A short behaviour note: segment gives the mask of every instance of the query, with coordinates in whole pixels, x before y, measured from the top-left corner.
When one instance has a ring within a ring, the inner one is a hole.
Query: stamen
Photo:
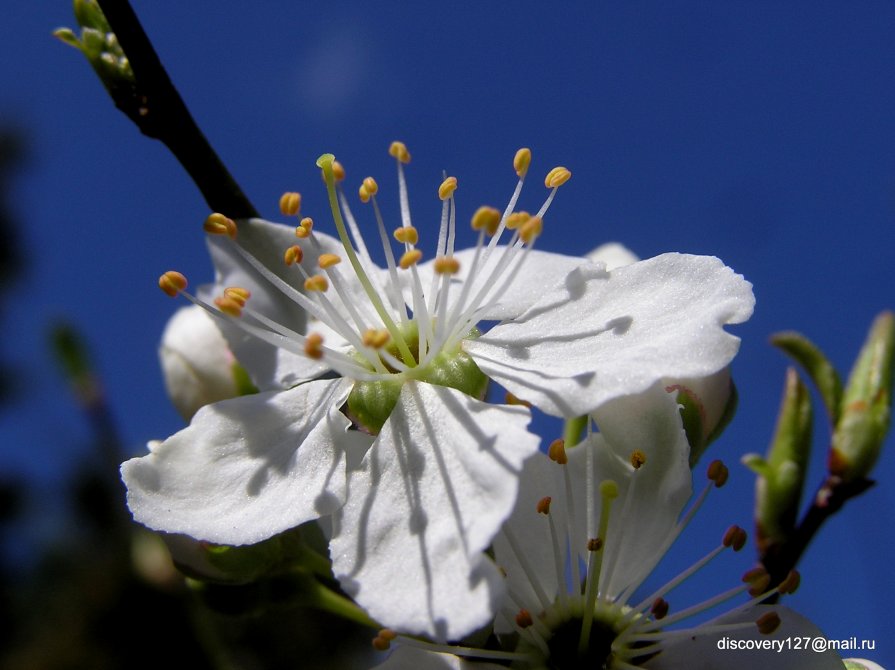
[[[533,406],[530,402],[521,399],[509,392],[506,392],[504,400],[506,405],[522,406],[530,408]]]
[[[635,449],[632,453],[630,459],[631,465],[635,470],[639,470],[642,465],[646,463],[646,457],[644,453],[639,449]]]
[[[295,233],[296,237],[303,239],[310,237],[313,226],[313,220],[309,217],[304,217],[300,222],[299,226],[296,228]]]
[[[549,515],[550,510],[550,506],[552,499],[550,496],[546,496],[538,501],[536,508],[539,514]]]
[[[319,333],[311,333],[307,335],[305,343],[305,353],[309,358],[317,360],[321,359],[324,353],[322,348],[323,338]]]
[[[571,177],[571,172],[565,167],[558,166],[552,169],[545,178],[545,186],[548,188],[556,188],[566,183]]]
[[[481,206],[475,212],[471,220],[471,226],[473,230],[479,231],[484,230],[489,236],[493,236],[496,232],[500,223],[501,217],[501,213],[495,208],[488,206]]]
[[[290,266],[294,264],[300,264],[303,259],[303,251],[301,247],[297,245],[293,245],[284,251],[284,260],[286,265]]]
[[[457,178],[452,176],[446,178],[439,187],[438,192],[439,199],[443,201],[451,197],[456,190],[458,186]]]
[[[565,449],[565,442],[562,438],[554,440],[549,446],[548,451],[548,457],[553,461],[561,465],[567,464],[568,460]]]
[[[779,615],[775,612],[767,612],[756,620],[756,624],[760,633],[763,635],[770,635],[780,626],[781,622]]]
[[[399,141],[393,141],[389,148],[389,155],[396,159],[402,163],[406,164],[410,162],[411,158],[410,154],[405,144]]]
[[[390,339],[388,331],[383,329],[379,330],[371,328],[365,331],[363,335],[362,341],[365,346],[376,349],[380,349],[386,345]]]
[[[539,217],[536,216],[529,219],[519,227],[519,236],[525,244],[531,245],[536,238],[540,236],[543,230],[543,220]]]
[[[216,235],[226,235],[235,240],[237,233],[237,225],[233,220],[220,213],[213,213],[206,218],[203,227],[206,233]]]
[[[341,259],[338,255],[329,253],[323,253],[318,258],[318,263],[319,267],[323,269],[327,269],[336,265],[340,263]]]
[[[237,318],[241,317],[244,304],[237,300],[225,295],[214,299],[214,304],[224,313],[232,317]]]
[[[358,190],[358,195],[361,202],[365,204],[369,202],[372,196],[367,190],[363,183]]]
[[[333,176],[335,183],[340,183],[344,180],[346,175],[344,168],[340,162],[335,159],[332,164]]]
[[[505,225],[508,230],[515,230],[531,218],[531,213],[524,211],[517,211],[506,217]]]
[[[373,177],[367,177],[362,181],[362,186],[369,196],[375,196],[378,192],[378,185]]]
[[[532,157],[530,149],[526,148],[520,148],[516,153],[514,157],[513,164],[514,169],[517,175],[520,179],[524,178],[529,168]]]
[[[755,597],[766,591],[770,583],[770,574],[762,567],[757,567],[748,571],[742,576],[741,581],[750,585],[749,590],[750,596]]]
[[[246,289],[241,287],[229,287],[224,290],[224,296],[239,303],[243,307],[245,307],[246,303],[251,296],[251,292]]]
[[[602,481],[599,486],[602,503],[600,507],[600,515],[598,531],[597,535],[588,541],[588,549],[591,553],[588,558],[588,570],[586,579],[584,613],[578,646],[579,654],[583,655],[589,643],[595,604],[598,595],[602,563],[604,555],[603,549],[604,541],[608,534],[608,528],[612,503],[619,495],[618,485],[614,480],[608,479]],[[592,472],[593,459],[591,455],[593,450],[588,449],[589,472]]]
[[[669,603],[663,598],[660,597],[655,599],[650,610],[653,617],[657,620],[663,619],[668,614],[669,608]]]
[[[401,243],[414,245],[418,243],[418,232],[416,228],[412,226],[403,226],[394,230],[393,235],[396,240]]]
[[[314,291],[325,292],[329,287],[328,279],[321,275],[314,275],[305,280],[304,285],[305,290],[310,291]]]
[[[520,609],[514,619],[517,626],[522,629],[525,629],[533,625],[533,620],[531,615],[529,611],[525,609]]]
[[[422,252],[418,249],[411,249],[403,254],[399,262],[399,266],[405,270],[415,265],[422,257]]]
[[[301,204],[301,195],[296,192],[284,192],[280,199],[279,204],[281,213],[285,216],[295,216],[299,213]]]
[[[747,532],[739,526],[733,525],[728,528],[723,537],[722,542],[723,546],[728,547],[732,547],[735,552],[737,552],[743,548],[747,540]]]
[[[728,469],[721,460],[714,460],[709,465],[707,469],[707,475],[708,479],[714,482],[716,488],[720,488],[727,482],[729,475]]]
[[[778,585],[777,590],[782,595],[794,593],[799,588],[801,577],[797,570],[791,570],[783,581]]]
[[[444,257],[437,258],[434,263],[434,269],[437,274],[444,275],[452,275],[458,273],[460,268],[460,263],[454,256]]]
[[[186,277],[182,273],[175,271],[168,271],[160,276],[158,283],[160,289],[170,297],[177,297],[179,293],[187,288],[188,284]]]

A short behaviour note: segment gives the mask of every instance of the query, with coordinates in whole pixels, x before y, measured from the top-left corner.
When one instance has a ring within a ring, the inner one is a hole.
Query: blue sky
[[[414,156],[408,175],[417,227],[435,227],[440,206],[434,195],[443,169],[459,178],[458,205],[469,215],[482,203],[504,203],[515,183],[509,162],[519,145],[532,147],[536,172],[563,163],[574,173],[550,212],[541,248],[575,254],[614,239],[645,257],[672,250],[716,255],[753,282],[758,305],[751,322],[734,330],[744,341],[733,371],[742,397],[736,421],[713,450],[730,464],[734,479],[701,514],[675,561],[701,556],[730,522],[751,527],[752,476],[737,462],[742,453],[764,450],[772,433],[786,362],[766,341],[770,333],[789,328],[808,334],[846,371],[874,314],[895,304],[891,269],[895,263],[895,89],[895,5],[887,3],[774,2],[578,3],[544,10],[544,3],[306,3],[193,1],[189,3],[133,2],[145,27],[201,127],[262,214],[276,217],[278,196],[286,189],[303,192],[303,210],[322,219],[326,197],[314,161],[324,150],[337,154],[353,180],[376,175],[386,208],[397,212],[393,168],[385,150],[392,139],[404,139]],[[211,277],[201,229],[207,206],[167,149],[145,138],[113,107],[83,57],[49,37],[52,28],[73,23],[69,2],[15,3],[4,10],[7,28],[0,51],[0,120],[25,132],[30,156],[14,184],[11,201],[20,224],[29,269],[7,302],[0,353],[28,373],[17,404],[3,410],[0,465],[44,484],[49,505],[54,485],[81,454],[89,433],[48,360],[45,332],[54,318],[65,317],[77,325],[91,344],[129,450],[139,453],[147,439],[165,437],[182,424],[165,397],[156,362],[156,344],[173,304],[155,288],[158,273],[173,267],[199,279]],[[877,639],[876,660],[895,667],[888,589],[883,583],[895,558],[895,544],[889,538],[894,494],[885,481],[893,468],[890,438],[877,470],[878,485],[822,531],[802,565],[803,588],[789,603],[810,615],[831,636]],[[752,560],[739,556],[709,571],[692,590],[706,596],[726,588]],[[825,445],[828,434],[818,405],[817,444]],[[819,449],[809,482],[819,482],[824,452]],[[542,196],[532,188],[529,205]]]

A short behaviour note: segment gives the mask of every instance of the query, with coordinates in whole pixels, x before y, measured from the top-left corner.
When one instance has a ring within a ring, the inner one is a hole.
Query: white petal
[[[441,640],[456,639],[488,623],[501,595],[502,579],[484,551],[511,510],[516,497],[518,476],[523,460],[537,450],[538,438],[525,430],[531,416],[525,408],[489,405],[449,388],[416,382],[405,383],[397,404],[359,470],[350,476],[348,501],[340,513],[330,548],[334,571],[343,588],[384,625],[406,632],[428,635]]]
[[[239,286],[250,290],[249,307],[298,333],[305,333],[307,321],[305,310],[265,278],[236,252],[235,243],[246,250],[276,275],[298,289],[303,286],[302,276],[297,268],[286,266],[282,256],[288,247],[298,244],[304,249],[303,266],[312,274],[316,272],[317,253],[312,245],[296,238],[293,227],[258,219],[239,221],[237,240],[232,240],[224,236],[209,236],[207,242],[216,273],[214,285],[202,288],[198,294],[207,301],[214,300],[226,287]],[[277,348],[249,334],[225,320],[220,320],[219,325],[233,353],[249,374],[256,385],[263,390],[282,388],[277,377]],[[314,233],[323,252],[338,253],[342,246],[330,236]]]
[[[376,667],[372,670],[505,670],[505,666],[497,665],[490,663],[464,660],[454,655],[434,652],[415,647],[405,646],[400,646],[391,653],[386,661]]]
[[[640,394],[616,399],[601,407],[594,417],[601,431],[583,445],[568,450],[574,485],[580,507],[584,507],[587,473],[585,447],[594,449],[594,479],[597,484],[606,479],[615,480],[620,495],[612,502],[609,528],[604,543],[604,559],[600,585],[602,594],[614,597],[630,585],[637,584],[647,577],[664,554],[666,539],[670,537],[692,490],[692,477],[689,465],[689,446],[674,396],[657,385]],[[631,455],[638,449],[646,459],[637,471],[631,464]]]
[[[552,414],[569,417],[587,414],[612,398],[641,392],[662,378],[706,377],[727,365],[738,350],[740,339],[727,333],[722,326],[742,322],[750,316],[754,303],[751,285],[716,258],[675,254],[667,254],[606,273],[592,265],[582,266],[570,273],[563,284],[543,292],[544,297],[518,319],[500,324],[480,338],[463,344],[483,371],[519,397]]]
[[[350,384],[341,380],[311,382],[287,391],[245,396],[202,407],[188,426],[153,449],[149,455],[127,461],[120,467],[128,492],[128,505],[137,521],[153,529],[186,535],[219,544],[238,545],[255,543],[321,515],[330,514],[342,504],[345,494],[345,454],[339,444],[350,422],[337,411],[347,396]]]
[[[523,267],[509,286],[481,316],[482,320],[500,320],[518,316],[538,300],[544,289],[561,282],[570,271],[587,262],[584,258],[569,256],[532,249],[525,258]],[[506,272],[495,279],[492,272],[507,248],[499,245],[490,256],[487,263],[476,268],[474,280],[464,305],[468,306],[483,287],[499,290],[503,285],[503,277],[507,276]],[[460,261],[460,271],[452,277],[448,305],[453,306],[460,296],[471,269],[476,249],[471,248],[458,251],[453,255]],[[434,265],[434,259],[418,266],[422,284],[425,290],[429,291]],[[409,287],[405,287],[405,299],[411,304]],[[489,302],[493,295],[486,294],[483,304]]]
[[[692,635],[682,636],[669,643],[665,650],[644,666],[653,670],[752,670],[757,667],[763,670],[843,670],[843,662],[834,651],[816,652],[806,648],[794,649],[794,645],[815,637],[823,637],[823,633],[807,619],[794,611],[782,606],[757,606],[748,610],[716,619],[711,623],[733,623],[754,621],[767,611],[776,611],[781,619],[781,626],[771,635],[761,635],[755,628],[719,633],[704,633],[697,630]],[[747,650],[724,648],[731,641],[741,641],[745,644],[777,645],[773,648]]]
[[[587,254],[588,261],[597,262],[601,262],[605,264],[606,269],[610,271],[620,267],[638,262],[640,258],[620,243],[615,242],[612,242],[601,245]]]

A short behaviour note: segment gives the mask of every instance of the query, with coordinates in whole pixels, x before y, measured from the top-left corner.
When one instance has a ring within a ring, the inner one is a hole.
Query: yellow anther
[[[295,216],[299,213],[301,204],[301,195],[296,192],[285,192],[281,197],[279,203],[281,213],[285,216]]]
[[[385,628],[387,629],[382,629],[379,633],[379,637],[388,640],[393,640],[397,638],[397,634],[394,630]]]
[[[371,644],[373,648],[377,651],[382,652],[387,651],[390,647],[390,640],[383,638],[380,634],[372,639]]]
[[[511,393],[507,392],[505,395],[505,404],[510,405],[523,406],[531,408],[532,404],[529,402],[521,399]]]
[[[332,168],[333,172],[334,180],[337,183],[344,181],[345,177],[345,172],[344,168],[340,162],[334,160],[332,164]]]
[[[305,217],[300,220],[300,225],[310,231],[312,230],[314,223],[312,218],[308,217]]]
[[[327,279],[321,275],[313,275],[305,280],[304,285],[305,290],[310,291],[325,292],[329,286]]]
[[[365,346],[374,348],[375,349],[380,349],[388,343],[390,339],[389,331],[384,329],[379,330],[371,328],[365,331],[362,337],[362,341]]]
[[[532,244],[541,234],[543,230],[543,220],[539,217],[532,217],[521,225],[519,231],[520,239],[526,244]]]
[[[608,479],[601,481],[599,487],[601,497],[605,499],[613,499],[617,498],[619,494],[618,485],[614,480]]]
[[[565,449],[565,442],[562,438],[554,440],[549,446],[548,451],[548,457],[553,461],[561,465],[564,465],[568,463],[567,455]]]
[[[516,153],[513,161],[513,165],[517,175],[522,179],[528,171],[531,161],[531,150],[528,148],[520,148]]]
[[[770,612],[767,612],[756,620],[756,624],[760,633],[763,635],[771,635],[780,625],[781,621],[779,615],[774,611]]]
[[[340,263],[341,259],[338,255],[329,253],[323,253],[318,258],[318,263],[319,267],[323,269],[327,269]]]
[[[238,301],[225,295],[214,299],[214,303],[219,309],[222,312],[232,317],[236,318],[241,317],[243,305]]]
[[[791,570],[788,574],[786,578],[782,581],[778,587],[778,592],[782,594],[790,594],[796,591],[800,584],[800,574],[795,570]]]
[[[754,568],[743,575],[742,581],[750,585],[748,592],[752,597],[757,597],[766,592],[770,584],[770,576],[764,568]]]
[[[244,307],[251,295],[250,291],[241,287],[229,287],[224,290],[224,296],[236,302],[241,306]]]
[[[437,274],[445,274],[452,275],[458,273],[460,268],[459,260],[452,256],[444,256],[436,259],[434,263],[434,269]]]
[[[519,212],[514,212],[509,215],[506,220],[506,227],[511,230],[516,229],[530,219],[531,217],[530,213],[523,211],[517,211]]]
[[[592,552],[596,552],[601,550],[603,546],[603,540],[599,537],[588,539],[587,546],[587,550]]]
[[[324,352],[322,347],[323,341],[323,337],[318,333],[311,333],[306,336],[304,350],[306,355],[310,358],[317,360],[323,357]]]
[[[170,297],[176,297],[181,291],[185,290],[188,284],[186,277],[178,271],[168,271],[159,277],[158,285],[160,289]]]
[[[571,177],[571,172],[565,167],[558,166],[549,171],[545,179],[545,186],[549,188],[555,188],[560,186],[567,182]]]
[[[286,265],[291,265],[301,263],[303,259],[303,251],[301,247],[297,245],[293,245],[285,250],[284,255],[284,260]],[[302,227],[296,230],[304,230]]]
[[[362,185],[370,196],[376,195],[378,192],[378,185],[373,177],[368,177],[363,180]]]
[[[451,197],[458,185],[456,177],[451,176],[446,178],[439,187],[438,192],[439,199],[443,201]]]
[[[362,203],[367,203],[370,201],[371,197],[370,193],[367,191],[366,187],[362,184],[358,190],[358,196]]]
[[[495,208],[488,206],[481,206],[475,212],[471,220],[471,228],[476,231],[484,229],[489,236],[493,236],[496,232],[500,222],[501,216],[500,211]]]
[[[406,164],[410,162],[411,158],[410,154],[405,144],[399,141],[395,141],[391,143],[388,153],[402,163]]]
[[[206,218],[203,227],[206,233],[216,235],[226,235],[234,239],[237,234],[237,225],[233,220],[220,213],[213,213]]]
[[[523,608],[519,610],[515,617],[515,622],[518,627],[524,629],[529,627],[533,625],[533,620],[531,615],[529,611]]]
[[[669,610],[669,605],[667,601],[660,597],[657,597],[654,601],[651,607],[651,613],[655,619],[660,620],[666,616]]]
[[[539,514],[549,515],[550,507],[552,500],[551,496],[546,496],[538,501],[536,508]]]
[[[412,249],[403,254],[399,262],[399,266],[403,269],[407,269],[416,264],[422,257],[422,252],[418,249]]]
[[[707,469],[707,477],[709,480],[714,482],[716,488],[722,487],[726,482],[729,475],[729,471],[722,461],[718,460],[714,460],[709,465]]]
[[[299,226],[295,229],[295,236],[301,239],[305,239],[309,237],[311,233],[313,226],[313,220],[309,217],[304,217],[300,222]]]
[[[639,469],[646,461],[646,457],[644,453],[639,449],[635,449],[632,453],[630,457],[630,461],[635,470]]]
[[[723,546],[733,548],[734,551],[738,551],[742,549],[746,542],[747,538],[747,534],[745,530],[738,526],[732,525],[726,531],[722,539]]]
[[[412,226],[403,226],[405,227],[400,227],[394,230],[393,234],[395,239],[399,242],[407,244],[416,244],[419,238],[417,229]]]

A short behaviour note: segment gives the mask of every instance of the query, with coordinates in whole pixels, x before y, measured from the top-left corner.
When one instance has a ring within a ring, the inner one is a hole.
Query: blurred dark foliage
[[[25,157],[25,141],[21,133],[11,128],[0,128],[0,322],[5,316],[5,301],[7,289],[21,271],[23,266],[20,241],[16,233],[13,209],[11,205],[11,191],[15,173],[20,169]],[[0,404],[5,403],[10,393],[12,376],[4,360],[0,358]],[[0,349],[0,356],[4,353]]]

